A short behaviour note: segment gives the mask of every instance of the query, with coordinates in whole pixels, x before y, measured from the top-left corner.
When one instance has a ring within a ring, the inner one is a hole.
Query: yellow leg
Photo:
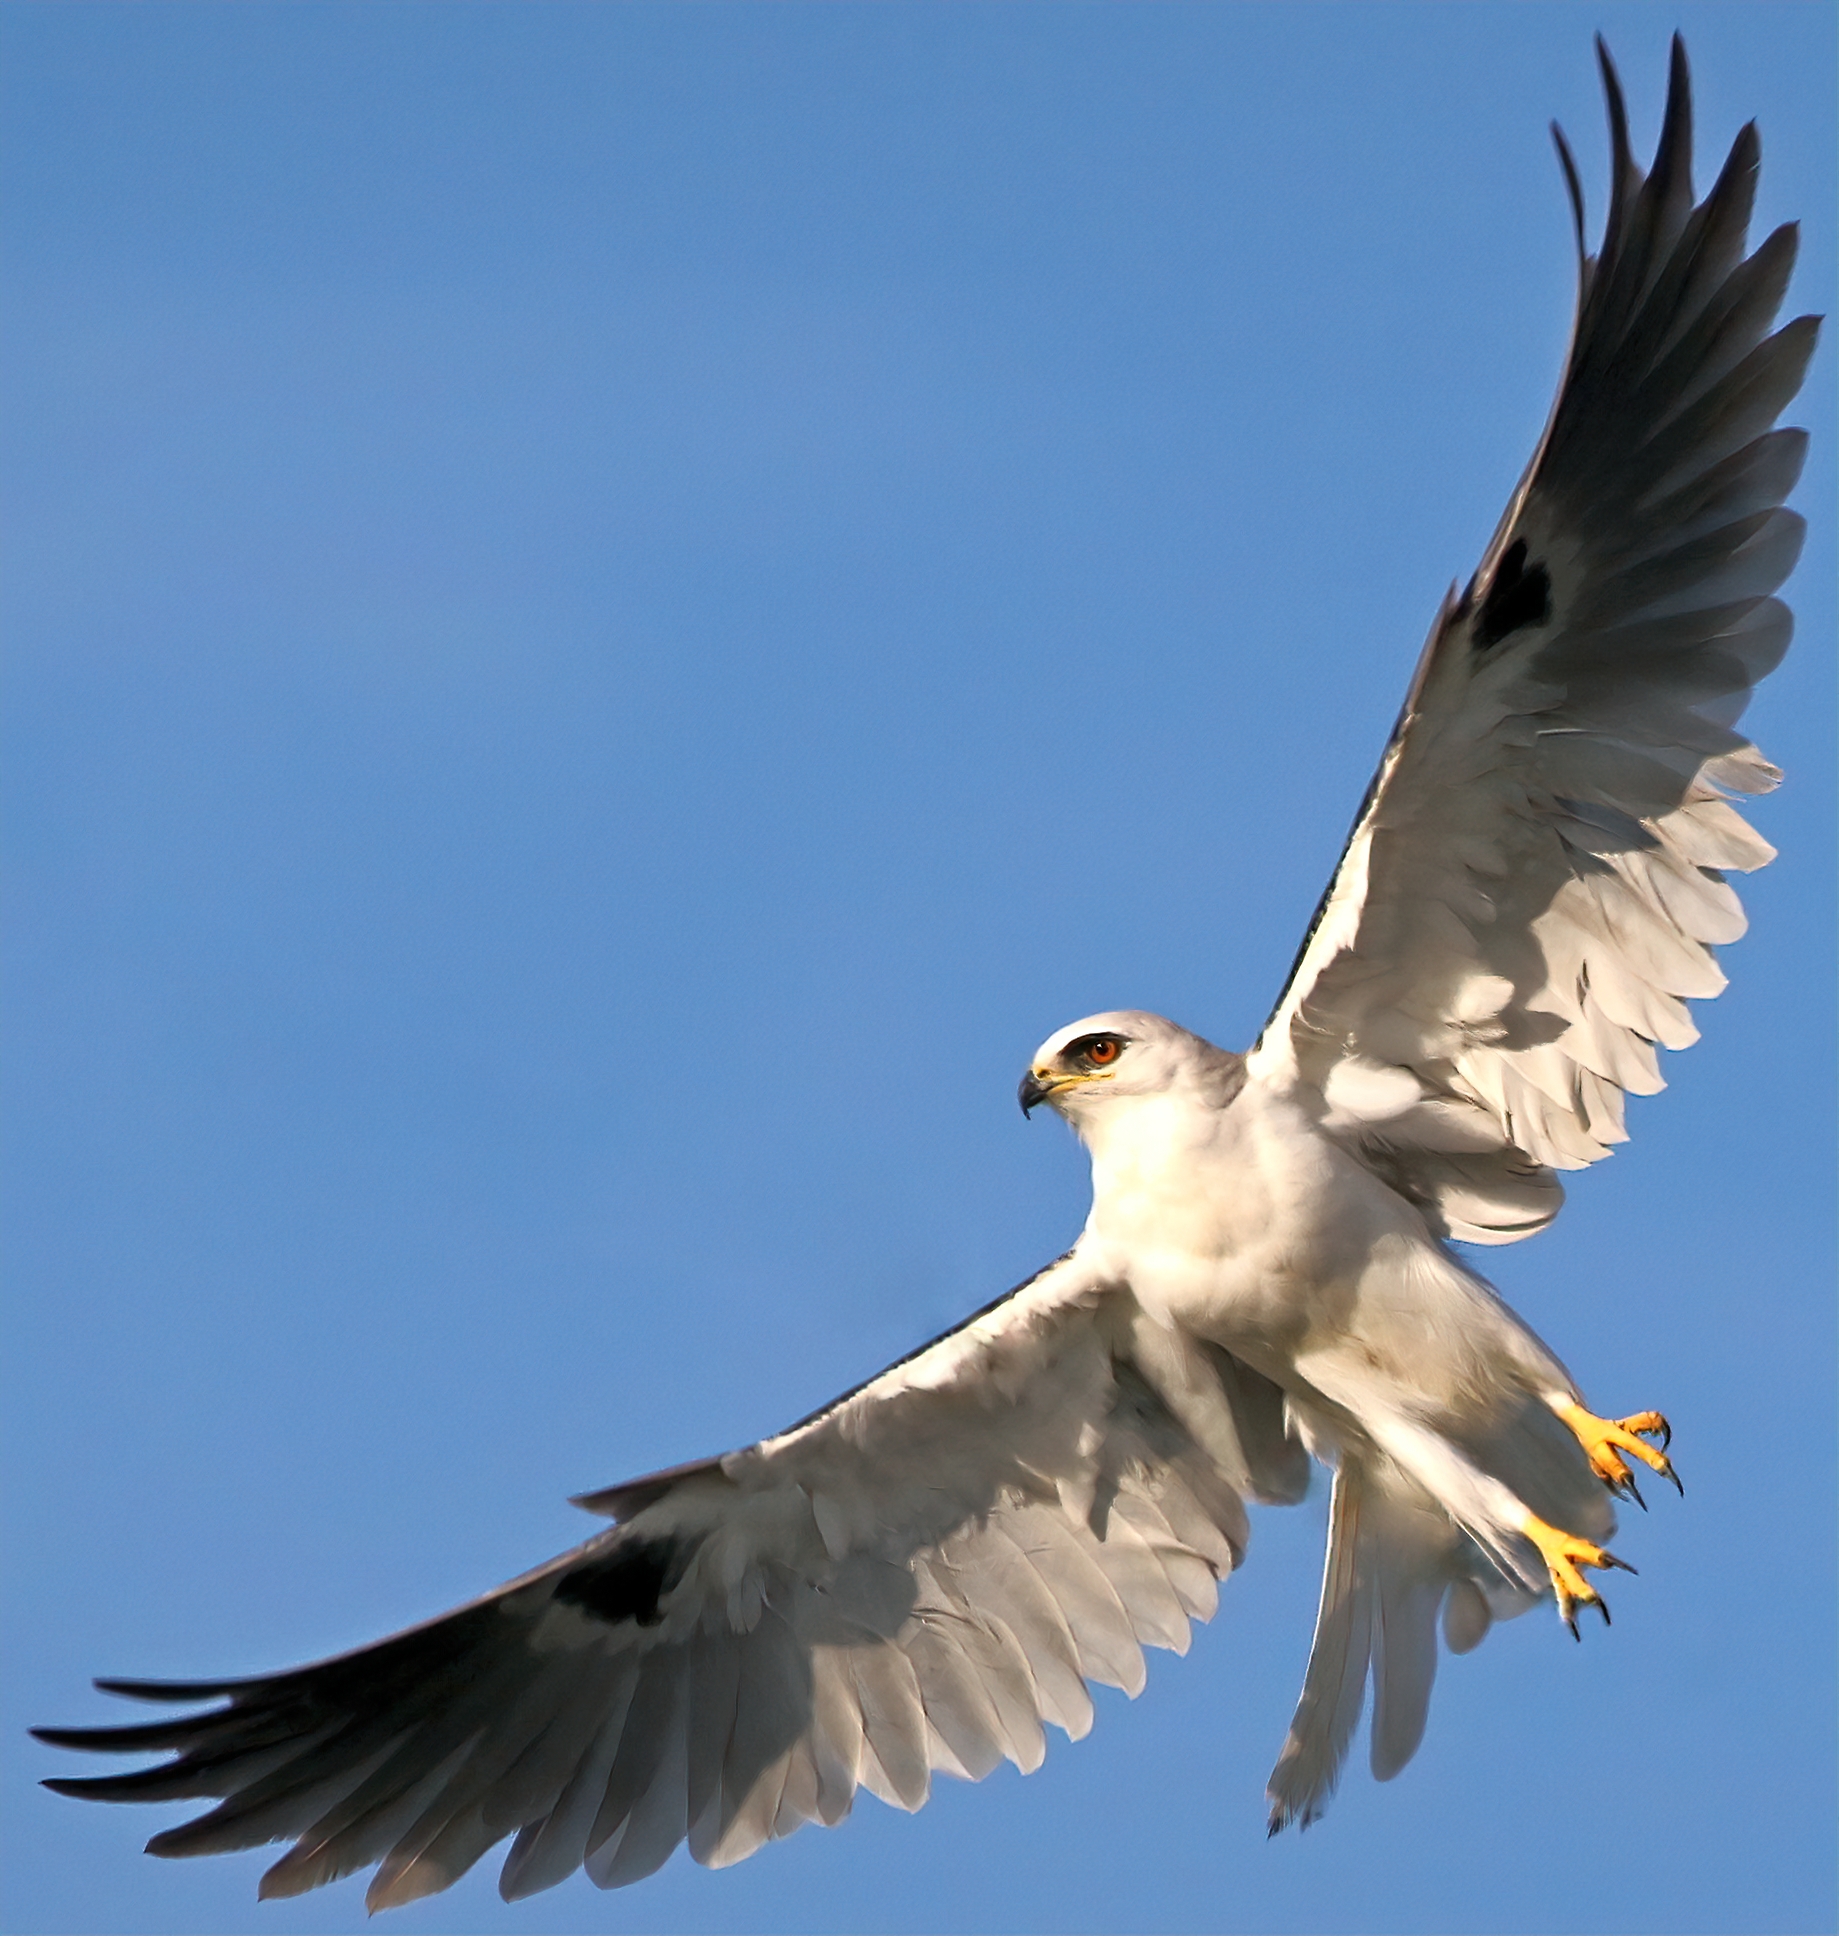
[[[1615,1421],[1599,1417],[1570,1400],[1553,1400],[1553,1410],[1579,1440],[1596,1474],[1611,1490],[1644,1506],[1628,1461],[1631,1456],[1667,1479],[1683,1495],[1683,1485],[1665,1450],[1670,1443],[1670,1429],[1663,1415],[1649,1410]],[[1659,1446],[1648,1443],[1648,1438],[1659,1438]]]
[[[1580,1570],[1584,1567],[1624,1570],[1634,1574],[1636,1570],[1592,1542],[1562,1532],[1529,1512],[1522,1523],[1521,1530],[1538,1548],[1548,1568],[1561,1619],[1576,1639],[1580,1639],[1574,1612],[1579,1605],[1596,1605],[1606,1625],[1611,1621],[1606,1603]]]

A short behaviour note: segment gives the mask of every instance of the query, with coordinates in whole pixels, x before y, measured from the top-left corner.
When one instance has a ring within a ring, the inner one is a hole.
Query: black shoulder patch
[[[631,1621],[647,1627],[659,1624],[659,1599],[681,1580],[695,1549],[695,1543],[668,1538],[640,1539],[621,1542],[612,1552],[571,1569],[556,1585],[554,1599],[574,1606],[612,1625]]]
[[[1474,625],[1474,644],[1478,650],[1490,649],[1523,627],[1544,624],[1551,616],[1551,586],[1548,572],[1540,561],[1527,562],[1526,540],[1517,538],[1498,561]]]

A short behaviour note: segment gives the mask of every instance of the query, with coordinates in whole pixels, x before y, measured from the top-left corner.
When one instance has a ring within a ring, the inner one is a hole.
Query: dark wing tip
[[[1631,148],[1626,100],[1617,70],[1600,32],[1595,39],[1611,141],[1610,190],[1603,235],[1598,251],[1599,260],[1606,263],[1616,260],[1630,217],[1630,203],[1643,181]]]
[[[103,1727],[91,1728],[48,1727],[33,1726],[27,1730],[32,1738],[47,1745],[59,1748],[92,1751],[107,1751],[116,1735],[130,1731]]]
[[[117,1678],[96,1678],[91,1684],[100,1691],[144,1702],[170,1704],[186,1704],[223,1698],[257,1682],[239,1681],[189,1682]]]
[[[115,1775],[80,1777],[57,1777],[44,1779],[40,1785],[53,1792],[74,1799],[109,1802],[160,1801],[189,1798],[199,1791],[185,1780],[175,1787],[173,1765],[167,1764],[159,1767]]]
[[[1713,193],[1717,195],[1721,189],[1728,195],[1737,191],[1737,184],[1747,177],[1751,193],[1761,164],[1761,141],[1758,123],[1753,119],[1744,123],[1737,132]]]
[[[1664,203],[1681,193],[1687,206],[1692,203],[1691,168],[1693,133],[1691,78],[1683,40],[1676,31],[1672,40],[1667,94],[1661,131],[1649,174],[1650,192]]]
[[[1586,214],[1580,174],[1572,151],[1560,124],[1554,120],[1550,125],[1550,130],[1563,172],[1572,213],[1577,251],[1580,262],[1586,257]]]
[[[1616,167],[1619,173],[1622,164],[1632,159],[1629,138],[1625,96],[1616,67],[1603,35],[1599,32],[1595,37],[1595,45],[1604,92]]]
[[[167,1752],[180,1749],[200,1740],[202,1730],[210,1730],[214,1722],[235,1712],[226,1707],[199,1715],[166,1717],[153,1722],[135,1725],[63,1728],[57,1727],[33,1727],[29,1731],[34,1738],[56,1748],[99,1753]]]

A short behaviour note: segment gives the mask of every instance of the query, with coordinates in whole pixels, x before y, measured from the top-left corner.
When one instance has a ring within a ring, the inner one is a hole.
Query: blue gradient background
[[[846,1386],[1057,1253],[1083,1217],[1084,1165],[1063,1129],[1014,1111],[1023,1058],[1058,1023],[1114,1002],[1157,1007],[1232,1045],[1256,1033],[1332,862],[1444,585],[1469,571],[1542,424],[1569,323],[1572,245],[1547,117],[1572,131],[1600,221],[1605,154],[1589,33],[1609,33],[1649,153],[1671,27],[1684,26],[1699,79],[1702,183],[1746,115],[1765,132],[1761,224],[1807,222],[1795,310],[1831,304],[1834,15],[1825,5],[1637,6],[5,7],[3,115],[9,1341],[5,1362],[4,1922],[14,1932],[339,1931],[364,1927],[360,1884],[257,1910],[258,1855],[168,1866],[136,1852],[177,1811],[84,1809],[31,1786],[72,1762],[23,1739],[26,1722],[133,1719],[86,1677],[249,1672],[337,1650],[438,1610],[587,1535],[564,1494],[753,1438]],[[1812,520],[1797,650],[1750,717],[1791,783],[1756,816],[1781,849],[1706,1035],[1553,1233],[1488,1265],[1606,1408],[1667,1408],[1690,1492],[1627,1529],[1612,1634],[1529,1618],[1445,1671],[1422,1756],[1389,1788],[1356,1769],[1322,1828],[1266,1846],[1260,1794],[1301,1674],[1316,1590],[1322,1505],[1257,1518],[1251,1562],[1193,1648],[1032,1778],[951,1785],[911,1822],[875,1804],[718,1875],[682,1862],[621,1898],[581,1881],[506,1910],[488,1864],[394,1930],[1805,1931],[1833,1924],[1833,438],[1823,433],[1797,502]],[[1795,419],[1828,432],[1834,359],[1823,350]]]

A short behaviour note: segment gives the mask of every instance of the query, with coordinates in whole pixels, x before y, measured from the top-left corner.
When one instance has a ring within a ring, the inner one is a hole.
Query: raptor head
[[[1170,1020],[1142,1011],[1110,1011],[1084,1018],[1057,1031],[1035,1053],[1017,1091],[1024,1114],[1044,1102],[1077,1127],[1119,1097],[1156,1095],[1200,1078],[1222,1053]]]

